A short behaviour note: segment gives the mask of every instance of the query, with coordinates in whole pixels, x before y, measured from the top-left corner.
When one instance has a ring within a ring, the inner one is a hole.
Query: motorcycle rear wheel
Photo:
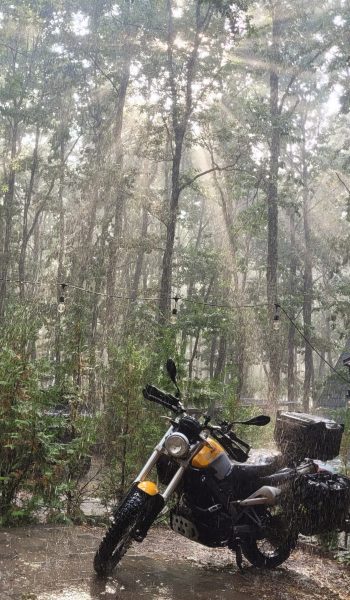
[[[134,531],[136,527],[140,514],[145,510],[148,500],[147,495],[138,490],[134,490],[130,495],[114,512],[114,520],[104,537],[95,555],[93,564],[95,572],[100,576],[105,576],[111,573],[131,545]]]
[[[270,530],[264,539],[258,539],[250,538],[242,539],[241,544],[242,553],[252,565],[261,568],[272,569],[277,567],[288,559],[297,542],[297,535],[287,534],[286,529],[283,530],[283,520],[276,516],[270,517]]]

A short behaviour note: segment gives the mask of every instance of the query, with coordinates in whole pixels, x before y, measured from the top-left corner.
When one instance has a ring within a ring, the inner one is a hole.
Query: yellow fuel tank
[[[215,440],[211,438],[207,438],[207,444],[192,458],[191,465],[196,468],[206,468],[219,456],[225,452],[224,448]]]

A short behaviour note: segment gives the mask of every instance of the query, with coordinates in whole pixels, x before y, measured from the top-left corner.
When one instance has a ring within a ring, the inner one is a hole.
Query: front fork
[[[199,442],[193,447],[189,457],[179,467],[175,474],[162,494],[159,491],[155,483],[151,481],[147,481],[147,477],[157,462],[163,450],[165,440],[175,429],[171,426],[157,445],[146,463],[136,478],[133,483],[133,490],[135,486],[150,497],[146,513],[135,533],[135,538],[138,542],[143,540],[152,524],[164,507],[168,500],[180,483],[188,465],[204,442]]]
[[[146,482],[146,478],[156,464],[161,454],[162,454],[165,440],[174,430],[173,426],[171,426],[157,445],[146,463],[134,481],[138,488],[139,488],[153,496],[159,493],[157,488],[153,482]],[[192,450],[188,458],[180,464],[179,468],[169,483],[165,490],[161,495],[164,500],[164,504],[169,499],[179,484],[189,463],[204,443],[200,441],[192,447]]]

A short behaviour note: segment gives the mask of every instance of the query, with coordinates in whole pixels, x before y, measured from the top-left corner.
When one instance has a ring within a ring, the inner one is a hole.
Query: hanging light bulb
[[[280,327],[280,323],[279,308],[280,308],[279,304],[275,304],[275,314],[273,320],[273,327],[274,331],[279,331]]]
[[[57,309],[59,314],[63,314],[65,311],[64,297],[62,302],[60,297],[60,302],[58,303],[58,307]]]
[[[175,325],[177,321],[177,317],[178,311],[177,304],[179,299],[180,298],[176,296],[173,298],[174,302],[174,306],[172,310],[170,321],[171,323]]]
[[[66,284],[61,284],[61,294],[59,298],[59,301],[57,309],[59,314],[63,314],[65,311],[65,298],[64,293],[66,286]]]

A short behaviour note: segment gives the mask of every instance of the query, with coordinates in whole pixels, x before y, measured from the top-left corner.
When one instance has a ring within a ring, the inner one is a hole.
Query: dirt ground
[[[103,535],[103,529],[96,527],[64,527],[44,525],[17,529],[0,530],[0,600],[128,600],[142,598],[162,600],[186,600],[191,599],[214,600],[254,600],[258,599],[285,600],[350,600],[350,569],[329,559],[322,558],[297,550],[283,566],[273,571],[262,571],[245,564],[243,573],[239,572],[235,564],[234,557],[230,551],[208,549],[188,540],[164,528],[152,529],[143,544],[134,544],[116,570],[115,575],[104,582],[95,577],[92,568],[93,555]]]

